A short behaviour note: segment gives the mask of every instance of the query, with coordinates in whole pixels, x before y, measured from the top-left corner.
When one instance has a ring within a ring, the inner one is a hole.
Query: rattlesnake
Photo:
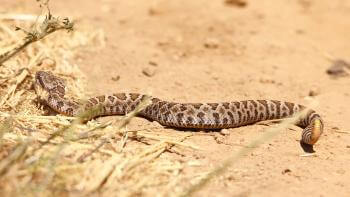
[[[292,103],[273,100],[248,100],[231,102],[213,103],[179,103],[164,101],[157,98],[151,98],[151,104],[139,112],[139,115],[158,122],[162,125],[179,128],[210,129],[217,129],[237,127],[255,123],[260,121],[285,118],[290,117],[307,107]],[[134,110],[139,103],[146,97],[146,95],[134,93],[122,93],[110,94],[94,97],[89,99],[84,103],[79,103],[65,98],[65,85],[63,80],[49,72],[39,71],[36,73],[34,86],[37,93],[42,101],[51,108],[57,112],[69,116],[76,116],[83,111],[91,108],[100,104],[101,109],[96,116],[111,115],[124,115]],[[301,117],[296,124],[303,129],[301,143],[311,145],[317,142],[323,131],[323,122],[320,116],[314,111],[309,109],[305,116]]]

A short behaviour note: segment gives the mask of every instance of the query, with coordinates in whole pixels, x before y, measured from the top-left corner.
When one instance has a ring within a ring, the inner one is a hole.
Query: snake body
[[[151,98],[151,104],[138,113],[142,116],[158,122],[162,125],[179,128],[190,128],[213,129],[232,128],[255,123],[260,121],[285,118],[290,117],[307,107],[292,103],[273,100],[248,100],[231,102],[213,103],[182,103],[170,102],[155,98]],[[83,111],[98,105],[102,108],[96,116],[113,115],[124,115],[134,110],[147,95],[132,93],[124,93],[108,94],[90,98],[86,103],[79,103],[65,98],[65,85],[63,80],[49,72],[41,71],[37,71],[35,78],[35,89],[37,93],[41,94],[42,100],[51,108],[57,112],[69,116],[76,116]],[[323,122],[319,114],[311,109],[307,111],[306,115],[300,118],[296,125],[303,128],[301,142],[307,144],[312,145],[317,142],[323,131]]]

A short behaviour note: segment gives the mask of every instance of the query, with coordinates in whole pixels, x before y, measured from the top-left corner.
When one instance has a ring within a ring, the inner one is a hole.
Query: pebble
[[[228,129],[221,129],[220,132],[222,135],[229,135],[230,133]]]
[[[282,173],[282,174],[286,174],[291,172],[291,170],[287,168],[283,170]]]
[[[327,74],[332,76],[335,77],[340,77],[349,75],[349,71],[345,70],[348,69],[350,69],[350,63],[345,61],[346,60],[338,59],[336,60],[334,60],[332,65],[326,70]]]
[[[149,65],[154,66],[158,66],[157,62],[153,61],[149,61]]]
[[[146,67],[148,68],[144,68],[142,71],[143,74],[148,77],[151,77],[155,75],[155,69],[153,69]]]
[[[316,96],[320,94],[320,90],[317,88],[313,88],[309,91],[308,95],[312,97],[315,96]]]
[[[206,39],[205,44],[204,42],[204,47],[210,49],[215,49],[219,47],[219,43],[217,39],[210,38],[212,39]]]
[[[111,78],[111,80],[116,81],[117,81],[121,78],[120,77],[119,75],[116,76]]]
[[[226,0],[225,3],[226,5],[240,7],[245,7],[247,5],[247,1],[245,0]]]

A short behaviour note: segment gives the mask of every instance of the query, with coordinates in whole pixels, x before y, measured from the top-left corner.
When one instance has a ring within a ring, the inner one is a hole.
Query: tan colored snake
[[[139,114],[144,117],[158,122],[162,125],[179,128],[190,128],[213,129],[232,128],[255,123],[260,121],[285,118],[290,117],[304,109],[304,106],[292,103],[273,100],[250,100],[230,102],[214,103],[181,103],[169,102],[156,98],[151,98],[152,103],[142,110]],[[70,116],[76,116],[81,112],[97,105],[103,106],[100,113],[95,116],[114,115],[124,115],[134,110],[139,103],[141,102],[145,95],[134,93],[124,93],[108,94],[91,98],[87,102],[83,104],[75,102],[65,97],[65,86],[63,80],[49,72],[39,71],[35,77],[35,89],[37,93],[41,95],[41,99],[47,105],[58,113]],[[296,124],[303,129],[301,143],[312,145],[317,142],[323,131],[323,122],[320,116],[314,110],[308,110],[306,116],[300,118]]]

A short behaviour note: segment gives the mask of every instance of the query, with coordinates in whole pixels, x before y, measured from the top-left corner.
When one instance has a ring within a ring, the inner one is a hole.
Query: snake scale
[[[292,103],[273,100],[248,100],[231,102],[213,103],[178,103],[165,101],[157,98],[151,98],[151,104],[142,110],[139,115],[158,122],[163,125],[178,128],[218,129],[227,128],[232,128],[255,123],[260,121],[267,120],[286,118],[290,117],[307,107]],[[63,79],[53,75],[51,72],[39,71],[36,73],[34,86],[37,93],[48,106],[57,112],[69,116],[77,116],[83,109],[83,111],[98,105],[102,106],[100,112],[95,116],[114,115],[124,115],[134,110],[146,95],[134,93],[124,93],[108,94],[91,98],[83,104],[71,100],[65,97],[65,85]],[[323,131],[323,122],[319,114],[309,108],[305,116],[299,118],[296,125],[303,128],[301,142],[308,145],[312,145],[317,142]]]

